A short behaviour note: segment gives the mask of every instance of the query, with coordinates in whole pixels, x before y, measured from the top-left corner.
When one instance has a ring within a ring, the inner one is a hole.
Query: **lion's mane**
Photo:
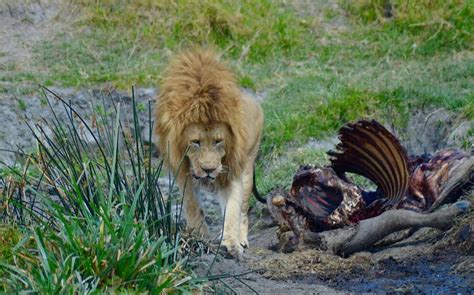
[[[171,61],[161,85],[160,93],[155,108],[155,120],[154,133],[158,138],[158,147],[164,158],[165,164],[176,172],[181,162],[190,139],[183,138],[183,132],[189,124],[196,123],[211,125],[218,122],[227,123],[232,137],[226,141],[226,155],[223,160],[223,165],[227,165],[228,171],[227,178],[239,177],[244,167],[246,154],[244,141],[246,137],[242,119],[241,93],[230,70],[224,64],[219,61],[217,55],[212,51],[206,50],[188,51],[177,56]],[[179,171],[184,174],[188,171],[189,166],[184,162]]]

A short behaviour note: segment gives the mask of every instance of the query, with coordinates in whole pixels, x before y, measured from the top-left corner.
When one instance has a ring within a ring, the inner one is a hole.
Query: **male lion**
[[[240,91],[230,70],[220,62],[212,51],[200,50],[181,54],[171,61],[163,81],[160,94],[155,106],[155,122],[154,133],[158,138],[157,143],[159,151],[164,157],[165,163],[177,176],[177,182],[184,197],[184,210],[188,228],[207,236],[209,232],[208,227],[204,220],[203,211],[199,206],[198,193],[202,188],[212,189],[219,198],[225,217],[222,243],[233,257],[240,257],[244,247],[248,247],[248,219],[249,199],[253,184],[254,164],[261,140],[263,124],[263,113],[258,103]]]

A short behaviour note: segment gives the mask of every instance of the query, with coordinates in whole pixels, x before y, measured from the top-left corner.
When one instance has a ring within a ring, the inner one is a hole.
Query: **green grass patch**
[[[300,148],[289,148],[285,156],[278,156],[266,159],[264,167],[263,164],[258,166],[256,171],[257,175],[257,178],[261,180],[257,182],[259,191],[265,194],[269,192],[276,187],[280,187],[288,190],[291,186],[294,174],[301,164],[309,164],[319,166],[327,163],[327,156],[325,152],[326,151],[316,150],[310,147],[302,147]]]
[[[261,63],[283,56],[304,56],[309,43],[305,38],[309,32],[308,24],[297,17],[293,11],[284,8],[281,4],[266,0],[260,1],[234,1],[228,0],[210,1],[175,1],[167,0],[163,1],[102,1],[98,2],[82,1],[78,4],[83,16],[75,24],[76,30],[71,34],[63,34],[37,48],[41,64],[49,66],[49,74],[44,81],[47,85],[59,81],[66,86],[77,86],[110,83],[121,88],[128,88],[131,84],[146,85],[155,85],[159,79],[165,62],[172,52],[199,45],[219,48],[227,57],[250,63]],[[244,85],[251,87],[251,80],[243,77],[242,81]]]
[[[383,44],[380,54],[385,54],[389,52],[396,53],[402,56],[408,56],[412,54],[432,55],[442,51],[462,50],[471,48],[474,43],[473,31],[474,5],[472,1],[458,0],[424,0],[418,1],[388,0],[358,0],[356,1],[344,1],[340,2],[347,10],[356,23],[369,24],[368,31],[364,32],[369,42]]]
[[[2,257],[2,261],[7,262],[12,262],[13,255],[12,250],[16,244],[21,240],[22,234],[21,230],[14,225],[4,224],[0,224],[0,256]]]
[[[370,118],[377,119],[383,122],[386,118],[390,118],[391,122],[401,126],[406,121],[407,105],[402,96],[397,97],[396,93],[373,93],[341,87],[324,91],[325,85],[318,83],[317,78],[312,76],[298,78],[282,90],[274,94],[264,104],[266,118],[264,140],[262,146],[263,154],[267,154],[271,151],[275,152],[284,149],[284,144],[292,142],[303,143],[309,138],[322,138],[335,132],[345,123],[364,118]]]
[[[261,163],[272,163],[273,159],[280,157],[285,158],[292,146],[300,146],[305,144],[311,139],[323,140],[334,135],[341,126],[348,122],[364,118],[375,119],[403,133],[409,118],[417,109],[444,108],[464,117],[467,121],[473,119],[474,98],[472,94],[474,90],[472,83],[474,62],[471,54],[462,53],[452,59],[450,54],[441,53],[434,57],[412,57],[408,60],[379,58],[370,58],[360,55],[365,44],[355,48],[332,45],[315,52],[315,58],[303,64],[291,65],[279,67],[285,76],[269,82],[264,74],[266,70],[271,71],[272,67],[262,69],[259,75],[264,83],[273,83],[273,90],[269,92],[267,98],[262,104],[265,115],[265,127],[262,145],[262,156]],[[291,180],[294,169],[289,173],[283,165],[277,165],[274,169],[281,169],[270,174],[267,166],[258,166],[258,183],[262,183],[266,191],[273,181],[277,186],[281,179],[272,175],[285,175]],[[465,148],[470,145],[468,135],[459,148]],[[312,163],[312,157],[303,158],[299,164]]]

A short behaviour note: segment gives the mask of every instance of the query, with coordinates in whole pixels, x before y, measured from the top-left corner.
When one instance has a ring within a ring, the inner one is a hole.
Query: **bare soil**
[[[274,250],[277,240],[277,231],[263,205],[257,204],[251,214],[251,221],[253,225],[249,239],[250,248],[245,251],[244,260],[238,261],[211,254],[201,257],[203,263],[197,270],[198,275],[210,274],[214,275],[251,273],[235,278],[224,279],[227,285],[221,284],[214,285],[212,290],[221,293],[251,294],[257,292],[263,294],[302,294],[352,292],[360,293],[375,292],[430,294],[471,294],[474,290],[474,252],[472,246],[474,242],[474,229],[467,220],[472,220],[472,216],[465,216],[448,232],[432,229],[421,229],[409,238],[387,247],[375,247],[364,252],[357,253],[347,258],[343,258],[310,248],[298,250],[292,253],[279,253]],[[220,232],[220,217],[213,217],[213,230],[216,235]],[[470,201],[474,201],[474,194],[470,191]],[[464,247],[460,247],[461,244],[470,245],[471,249]],[[209,272],[209,267],[214,259],[215,261]]]
[[[38,42],[48,40],[68,26],[73,13],[72,4],[66,1],[54,0],[20,0],[16,1],[0,0],[0,89],[4,89],[13,94],[7,95],[0,93],[0,98],[9,98],[16,93],[11,90],[17,88],[11,82],[11,77],[18,73],[42,71],[35,64],[33,51],[34,45]],[[28,80],[23,82],[28,84]]]

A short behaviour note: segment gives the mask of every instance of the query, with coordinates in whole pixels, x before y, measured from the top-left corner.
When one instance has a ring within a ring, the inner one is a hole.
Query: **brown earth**
[[[459,218],[453,228],[446,232],[433,229],[421,229],[409,238],[387,247],[376,247],[344,258],[309,248],[298,250],[292,253],[278,253],[273,249],[277,242],[276,230],[264,206],[258,203],[251,213],[252,228],[250,238],[250,248],[246,250],[243,261],[238,261],[211,254],[202,257],[203,264],[198,268],[197,273],[202,276],[207,274],[218,275],[251,273],[236,278],[232,277],[223,280],[227,285],[220,283],[214,285],[212,290],[221,293],[230,293],[249,294],[257,292],[261,294],[302,294],[350,292],[362,293],[371,292],[416,293],[448,294],[455,293],[467,294],[474,290],[474,229],[473,212]],[[218,235],[221,219],[214,217],[213,230]],[[474,203],[474,192],[470,191],[465,197]],[[214,259],[216,260],[209,272],[209,267]]]

